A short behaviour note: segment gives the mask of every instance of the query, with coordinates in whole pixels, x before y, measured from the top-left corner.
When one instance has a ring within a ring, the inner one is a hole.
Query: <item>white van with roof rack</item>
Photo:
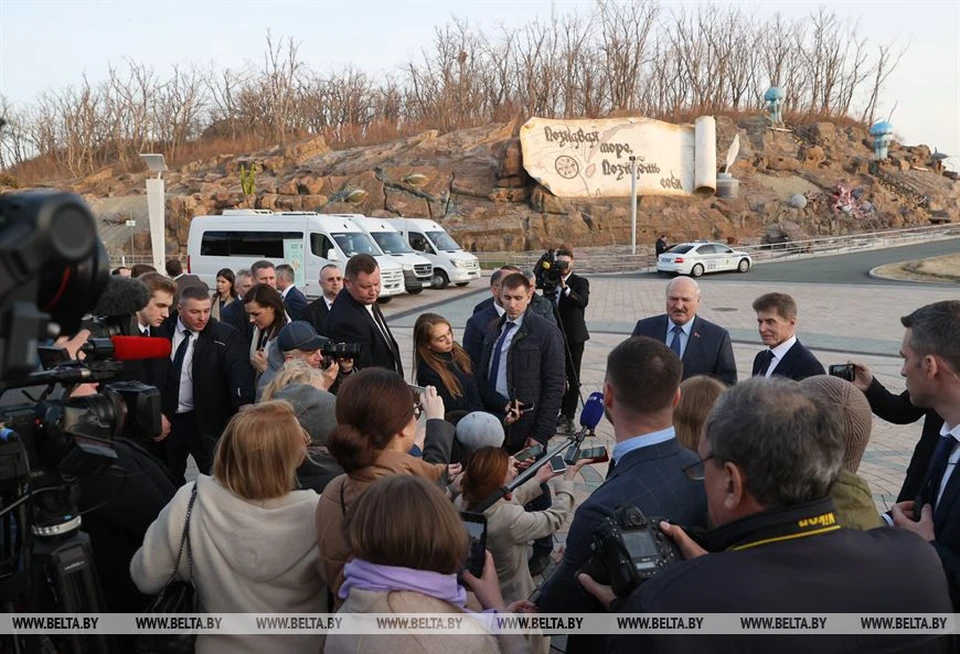
[[[477,257],[463,250],[449,234],[436,222],[428,219],[408,218],[398,218],[386,220],[405,238],[412,248],[429,260],[433,265],[433,288],[444,288],[450,283],[465,287],[471,280],[480,278],[480,265]]]
[[[278,265],[285,262],[293,266],[297,274],[297,285],[308,297],[319,297],[322,293],[318,281],[320,269],[331,262],[343,267],[353,254],[366,253],[377,258],[381,273],[381,302],[388,302],[390,297],[404,293],[404,278],[402,266],[383,253],[368,234],[346,217],[312,212],[276,212],[252,209],[224,210],[222,215],[196,216],[189,225],[187,271],[197,275],[211,287],[215,287],[217,271],[224,268],[235,270],[250,267],[256,260],[265,259]]]

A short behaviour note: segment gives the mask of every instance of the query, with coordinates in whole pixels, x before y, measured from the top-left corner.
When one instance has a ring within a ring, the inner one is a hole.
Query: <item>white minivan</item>
[[[318,281],[320,268],[329,263],[336,263],[343,267],[351,256],[360,253],[369,254],[377,258],[381,273],[381,302],[387,302],[391,296],[405,293],[403,268],[382,252],[367,233],[343,216],[319,214],[314,212],[271,212],[267,210],[240,209],[223,211],[223,215],[196,216],[191,220],[188,241],[187,271],[197,275],[212,288],[216,288],[216,273],[223,268],[237,269],[248,268],[258,259],[267,259],[275,264],[288,263],[303,271],[303,284],[298,286],[308,297],[319,297],[322,293]]]
[[[399,218],[386,221],[399,231],[413,249],[428,259],[433,265],[433,288],[444,288],[450,283],[465,287],[471,280],[480,278],[480,264],[476,256],[464,251],[444,229],[433,220],[412,218]]]
[[[430,261],[413,250],[401,234],[384,219],[367,217],[357,214],[349,214],[351,221],[370,235],[385,255],[389,255],[394,261],[403,267],[406,291],[411,294],[416,294],[431,286],[433,281],[433,266]]]

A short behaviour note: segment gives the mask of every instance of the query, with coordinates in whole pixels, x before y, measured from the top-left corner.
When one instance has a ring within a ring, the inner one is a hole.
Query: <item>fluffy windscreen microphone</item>
[[[129,316],[142,309],[147,305],[150,299],[150,292],[144,283],[136,279],[117,276],[111,276],[105,289],[91,313],[92,315],[100,317]]]

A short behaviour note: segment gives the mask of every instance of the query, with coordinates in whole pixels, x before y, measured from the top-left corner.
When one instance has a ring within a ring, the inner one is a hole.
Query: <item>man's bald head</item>
[[[675,325],[683,325],[692,320],[696,315],[699,305],[701,294],[699,285],[694,279],[687,277],[677,277],[668,284],[666,292],[666,312]]]

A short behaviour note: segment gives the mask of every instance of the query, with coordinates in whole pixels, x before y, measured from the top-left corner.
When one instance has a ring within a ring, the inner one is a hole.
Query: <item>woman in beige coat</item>
[[[456,511],[440,489],[424,479],[408,475],[395,475],[375,481],[359,499],[345,521],[345,534],[350,547],[356,556],[344,568],[344,582],[337,595],[344,602],[338,614],[390,614],[423,613],[468,616],[466,589],[458,582],[457,573],[463,569],[468,549],[467,534]],[[523,636],[498,636],[490,633],[482,622],[464,619],[457,634],[338,634],[327,636],[324,654],[518,654],[530,651]],[[482,576],[478,578],[463,570],[462,576],[486,611],[531,612],[534,606],[526,601],[504,606],[491,556],[487,554]]]
[[[487,520],[487,548],[493,556],[505,601],[510,602],[529,598],[535,587],[527,563],[527,545],[533,540],[554,534],[569,516],[574,504],[573,481],[583,462],[579,462],[574,466],[569,467],[562,478],[554,482],[554,499],[551,508],[542,511],[528,512],[523,507],[541,494],[541,484],[556,476],[548,464],[541,467],[534,478],[521,485],[505,498],[498,501],[483,512]],[[468,461],[462,481],[463,494],[459,500],[462,509],[468,511],[514,479],[517,474],[515,464],[502,448],[484,447],[474,452]]]
[[[446,471],[454,430],[453,426],[443,420],[444,406],[435,389],[429,386],[416,406],[413,392],[399,374],[382,368],[368,368],[348,378],[339,390],[336,403],[336,417],[338,425],[329,435],[327,445],[329,451],[346,473],[335,478],[326,486],[317,510],[318,537],[324,577],[335,595],[343,580],[342,569],[354,554],[344,536],[343,521],[350,515],[353,506],[370,485],[381,477],[400,474],[418,476],[437,483]],[[422,460],[408,454],[416,439],[418,419],[422,410],[427,417],[426,434]]]

